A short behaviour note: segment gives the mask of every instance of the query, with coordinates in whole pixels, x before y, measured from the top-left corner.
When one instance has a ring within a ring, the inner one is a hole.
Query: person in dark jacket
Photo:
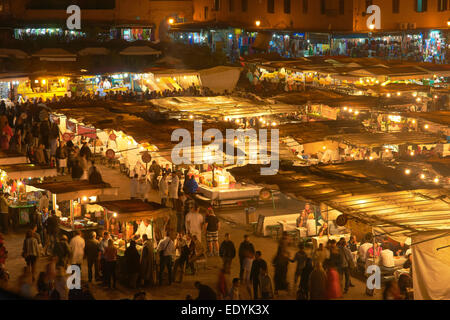
[[[133,239],[132,241],[131,239],[129,247],[125,250],[125,259],[126,269],[128,274],[129,284],[132,289],[136,288],[138,277],[140,270],[140,256],[136,248],[136,243]]]
[[[192,175],[190,176],[189,176],[187,181],[185,181],[185,193],[190,194],[195,194],[198,188],[198,184],[195,179],[193,175]]]
[[[83,145],[80,150],[80,157],[85,157],[88,163],[91,157],[92,153],[86,141],[83,141]]]
[[[225,271],[225,273],[230,274],[230,272],[232,261],[236,255],[236,251],[234,243],[230,240],[230,236],[229,233],[225,233],[225,239],[221,244],[219,250],[219,254],[223,261],[223,268]]]
[[[257,300],[258,298],[258,291],[260,288],[260,280],[261,270],[265,270],[267,269],[267,265],[266,261],[261,258],[261,251],[256,251],[255,256],[255,260],[253,261],[251,270],[250,275],[250,280],[252,281],[253,285],[253,291],[254,299]]]
[[[53,248],[57,240],[57,236],[58,230],[59,220],[54,210],[51,210],[50,216],[49,217],[46,222],[46,228],[48,239],[48,240],[45,247],[45,252],[47,253],[48,248]]]
[[[55,245],[53,249],[53,255],[57,257],[56,267],[60,266],[64,268],[65,269],[68,263],[71,254],[67,236],[66,235],[62,235],[59,240]]]
[[[255,253],[255,249],[253,245],[249,240],[249,236],[248,235],[244,235],[244,240],[240,245],[239,250],[240,270],[240,278],[242,279],[243,274],[244,270],[243,265],[245,259],[249,254],[254,255]]]
[[[71,171],[72,179],[75,180],[80,180],[80,179],[83,175],[84,172],[83,169],[80,164],[78,160],[75,160],[72,167],[72,173]]]
[[[88,281],[91,282],[93,277],[92,271],[92,267],[94,267],[95,282],[96,281],[100,281],[99,270],[98,265],[99,255],[100,251],[99,242],[96,238],[96,232],[91,232],[90,237],[86,243],[86,247],[85,247],[88,266]]]
[[[199,293],[197,298],[195,299],[198,300],[217,300],[217,296],[213,289],[211,287],[202,284],[198,281],[195,282],[195,287],[198,289]]]

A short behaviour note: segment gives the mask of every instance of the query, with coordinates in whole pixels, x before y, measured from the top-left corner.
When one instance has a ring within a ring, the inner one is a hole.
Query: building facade
[[[445,0],[194,0],[194,11],[193,15],[194,21],[205,21],[212,20],[237,23],[243,26],[256,26],[255,21],[259,21],[258,29],[273,29],[280,30],[293,29],[317,31],[336,31],[359,32],[370,31],[366,24],[368,16],[366,12],[369,6],[376,5],[381,9],[381,31],[417,29],[447,29],[450,16],[450,0]]]
[[[62,0],[58,1],[48,0],[0,0],[0,8],[1,26],[3,30],[9,29],[15,38],[44,35],[59,34],[67,34],[66,21],[70,14],[66,12],[68,5],[77,4],[81,9],[81,30],[72,32],[72,36],[101,33],[107,38],[120,38],[131,41],[136,40],[157,40],[161,35],[161,31],[167,28],[167,21],[171,18],[176,22],[182,22],[191,21],[193,16],[193,5],[192,0],[80,0]]]
[[[266,49],[270,52],[277,52],[282,56],[293,57],[328,54],[334,55],[365,56],[373,56],[389,58],[402,57],[419,61],[433,61],[444,62],[448,53],[450,17],[450,0],[194,0],[193,20],[197,23],[175,25],[172,29],[173,39],[193,43],[202,43],[210,45],[214,50],[218,47],[227,49],[227,53],[233,59],[240,55],[250,54],[258,50],[252,49]],[[379,8],[379,19],[375,20],[371,19]],[[377,10],[368,10],[373,4]]]

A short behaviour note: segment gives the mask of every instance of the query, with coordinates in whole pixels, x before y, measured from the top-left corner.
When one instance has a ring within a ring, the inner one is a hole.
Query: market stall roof
[[[23,164],[27,162],[27,157],[24,155],[19,153],[7,151],[1,151],[0,154],[0,165],[2,165]]]
[[[330,207],[328,214],[335,217],[343,212],[353,219],[394,232],[403,232],[410,233],[440,229],[450,229],[450,218],[448,214],[450,207],[450,191],[441,189],[419,189],[403,188],[397,185],[385,184],[379,179],[375,180],[364,177],[353,177],[342,175],[338,177],[322,173],[318,174],[317,168],[302,168],[296,167],[282,168],[276,176],[261,176],[259,170],[259,166],[249,166],[234,168],[229,171],[237,179],[249,179],[257,183],[264,183],[268,185],[277,185],[282,193],[293,195],[293,196],[304,201],[312,201],[318,204],[323,203]]]
[[[190,75],[197,76],[199,75],[199,72],[195,70],[187,69],[179,69],[163,68],[153,67],[151,68],[143,69],[144,73],[151,73],[159,77],[163,77],[168,76],[166,77],[181,76],[186,76]]]
[[[133,56],[139,56],[156,55],[160,55],[161,51],[156,50],[148,46],[131,46],[119,52],[120,55]]]
[[[21,81],[25,81],[29,80],[28,74],[22,73],[0,73],[0,82],[4,82]]]
[[[111,51],[103,47],[88,47],[78,51],[78,55],[82,56],[95,55],[109,55]]]
[[[174,130],[182,128],[188,130],[191,136],[191,142],[194,146],[194,121],[186,121],[155,119],[151,121],[144,120],[143,118],[132,115],[126,114],[126,110],[121,111],[116,109],[113,113],[109,108],[103,107],[95,107],[91,105],[83,106],[77,105],[71,108],[63,107],[60,108],[54,107],[54,111],[83,123],[101,130],[111,130],[122,131],[126,134],[132,137],[139,143],[148,143],[155,146],[159,149],[158,153],[166,159],[171,160],[171,151],[178,142],[172,142],[171,139]],[[235,128],[235,125],[231,123],[219,122],[204,122],[202,124],[203,130],[212,129],[217,129],[221,131],[225,137],[226,128]]]
[[[404,113],[403,116],[413,118],[420,119],[440,124],[450,126],[450,111],[435,111],[433,112],[412,112]]]
[[[355,85],[355,87],[362,89],[370,90],[379,94],[385,93],[410,92],[429,92],[431,87],[416,84],[408,83],[410,84],[402,83],[390,83],[384,86],[378,85],[369,86]]]
[[[299,107],[280,103],[278,104],[274,104],[267,102],[250,100],[250,99],[226,96],[216,96],[214,97],[177,97],[158,99],[152,101],[152,104],[156,107],[165,109],[174,112],[183,112],[197,114],[202,116],[235,118],[252,117],[285,113],[297,112]]]
[[[116,219],[121,222],[139,219],[154,219],[156,218],[170,215],[171,209],[160,205],[156,203],[152,202],[144,202],[140,200],[116,200],[112,201],[103,201],[92,203],[103,207],[110,211],[114,212],[118,214]]]
[[[19,164],[0,165],[0,170],[5,171],[9,178],[14,179],[40,178],[47,177],[52,177],[57,176],[57,172],[56,168],[50,166],[44,165],[39,165],[24,163]]]
[[[338,133],[342,134],[347,133],[365,133],[366,131],[363,126],[359,121],[349,120],[337,120],[333,121],[318,121],[299,123],[295,123],[283,124],[279,126],[280,134],[281,137],[290,136],[300,144],[323,141],[327,136]]]
[[[170,28],[169,32],[187,32],[191,31],[210,30],[221,30],[230,28],[232,26],[228,23],[224,22],[220,22],[213,20],[208,21],[196,22],[180,23],[172,24]]]
[[[34,57],[39,57],[41,61],[76,61],[76,55],[69,52],[69,51],[59,48],[44,48],[33,54],[31,55]]]
[[[356,133],[336,135],[328,136],[327,139],[354,146],[363,147],[381,147],[385,145],[394,145],[417,144],[431,144],[443,141],[442,137],[437,135],[417,132],[401,132],[397,133]]]
[[[10,58],[10,57],[18,59],[24,59],[28,58],[28,54],[27,53],[23,51],[18,49],[0,48],[0,57],[6,58]]]
[[[50,192],[57,195],[57,201],[74,200],[79,198],[103,195],[112,195],[117,196],[119,188],[115,187],[111,187],[111,185],[107,183],[97,184],[91,184],[86,180],[81,180],[77,181],[60,181],[56,182],[36,183],[31,183],[30,185],[36,188],[49,191]]]

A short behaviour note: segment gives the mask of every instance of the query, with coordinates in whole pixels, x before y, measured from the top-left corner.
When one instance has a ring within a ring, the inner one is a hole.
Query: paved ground
[[[200,281],[215,288],[221,263],[221,259],[217,257],[210,257],[205,268],[200,270],[196,276],[186,275],[182,284],[175,283],[170,286],[155,287],[146,289],[148,299],[184,299],[189,294],[195,297],[197,293],[193,282]],[[11,276],[8,286],[9,290],[16,290],[19,286],[20,278],[25,264],[21,254],[22,245],[25,230],[5,236],[5,244],[9,252],[9,257],[6,264]],[[239,208],[216,213],[221,220],[220,242],[223,238],[223,234],[230,232],[232,238],[237,248],[242,240],[244,234],[251,234],[251,230],[245,224],[245,217],[243,208]],[[129,179],[117,170],[100,166],[104,180],[108,182],[113,186],[119,187],[119,199],[129,199]],[[137,290],[130,289],[119,283],[116,289],[106,289],[96,284],[91,284],[91,291],[96,299],[122,299],[131,298]],[[262,251],[263,257],[268,263],[270,275],[273,279],[273,269],[270,263],[277,249],[277,242],[271,238],[257,237],[252,235],[251,239],[256,249]],[[342,298],[346,300],[379,299],[382,294],[378,291],[374,297],[369,297],[364,294],[364,283],[356,278],[351,281],[356,285]],[[295,299],[295,290],[292,290],[292,285],[295,267],[292,263],[289,268],[288,279],[291,284],[291,292],[281,292],[277,299]],[[231,277],[239,276],[239,259],[234,259],[231,270]],[[258,214],[273,214],[273,207],[258,208]],[[43,271],[48,260],[47,258],[40,258],[38,264],[38,271]],[[87,281],[87,263],[85,262],[82,269],[82,279]],[[292,212],[293,208],[277,208],[276,213]],[[242,289],[242,297],[250,298]],[[290,249],[292,257],[295,252],[293,245]],[[151,197],[157,201],[158,197],[156,193]]]

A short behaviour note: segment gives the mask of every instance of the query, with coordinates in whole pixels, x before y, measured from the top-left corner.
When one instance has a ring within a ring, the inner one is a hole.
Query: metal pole
[[[70,200],[70,211],[71,225],[73,231],[74,228],[74,215],[73,200]]]

